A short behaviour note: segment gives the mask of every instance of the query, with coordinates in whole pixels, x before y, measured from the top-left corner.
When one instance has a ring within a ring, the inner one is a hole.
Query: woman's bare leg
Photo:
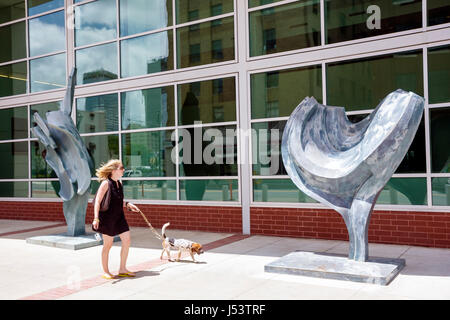
[[[102,265],[104,273],[109,275],[112,276],[113,276],[109,271],[109,265],[108,267],[109,257],[109,252],[113,244],[113,239],[115,238],[104,234],[103,235],[103,240],[102,259]]]
[[[126,264],[130,245],[131,243],[130,230],[119,235],[122,243],[121,253],[120,255],[121,259],[120,264],[119,273],[130,273],[130,271],[126,268]],[[131,274],[133,274],[132,271]]]

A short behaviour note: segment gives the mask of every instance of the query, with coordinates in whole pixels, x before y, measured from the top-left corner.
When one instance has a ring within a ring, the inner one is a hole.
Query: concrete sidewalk
[[[338,299],[450,299],[450,249],[441,249],[394,245],[370,244],[370,256],[401,258],[406,259],[406,266],[397,277],[387,286],[268,273],[263,272],[265,265],[295,250],[348,254],[348,242],[338,241],[260,236],[235,236],[231,234],[176,230],[168,228],[167,233],[170,237],[185,238],[199,242],[206,246],[206,253],[195,258],[201,262],[193,264],[189,256],[178,262],[160,261],[161,244],[147,228],[131,228],[132,244],[128,260],[129,269],[137,272],[137,277],[106,280],[101,278],[102,271],[100,258],[101,246],[74,251],[25,243],[25,239],[32,236],[62,233],[67,229],[61,223],[34,221],[0,220],[0,299],[104,299],[207,300],[215,299],[219,300]],[[110,270],[116,274],[119,264],[120,246],[120,242],[114,244],[110,254]]]

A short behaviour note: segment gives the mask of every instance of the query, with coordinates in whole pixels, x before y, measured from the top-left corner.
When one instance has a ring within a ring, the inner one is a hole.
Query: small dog
[[[180,261],[181,254],[182,250],[188,250],[190,254],[193,261],[197,262],[194,257],[195,253],[199,255],[204,253],[203,249],[201,244],[184,239],[180,239],[168,238],[165,234],[165,230],[171,223],[165,223],[162,228],[162,236],[163,240],[162,244],[163,250],[161,254],[160,259],[162,259],[165,251],[168,257],[169,261],[171,261],[170,250],[172,247],[178,249],[178,257],[176,261]]]

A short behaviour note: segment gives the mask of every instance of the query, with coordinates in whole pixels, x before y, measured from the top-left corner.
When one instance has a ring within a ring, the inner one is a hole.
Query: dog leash
[[[141,215],[148,225],[151,230],[159,240],[163,241],[164,240],[157,232],[151,224],[147,219],[140,209],[138,207],[138,210]]]

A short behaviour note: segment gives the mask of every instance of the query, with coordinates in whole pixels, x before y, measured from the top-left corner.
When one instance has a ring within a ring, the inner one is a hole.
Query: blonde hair
[[[116,159],[111,159],[106,163],[102,163],[100,168],[96,169],[96,177],[97,175],[99,181],[107,180],[111,175],[112,171],[119,168],[122,163],[120,160]]]

